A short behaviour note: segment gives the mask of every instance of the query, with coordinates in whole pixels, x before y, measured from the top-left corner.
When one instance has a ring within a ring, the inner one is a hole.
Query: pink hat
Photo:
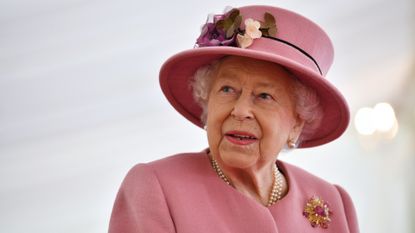
[[[200,117],[203,110],[194,99],[189,83],[197,69],[215,60],[228,55],[240,56],[272,62],[282,65],[292,72],[303,84],[315,90],[319,97],[323,112],[322,124],[316,129],[312,137],[305,138],[298,147],[301,148],[312,147],[327,143],[339,137],[347,128],[349,121],[349,110],[345,99],[337,89],[324,78],[333,61],[333,46],[327,34],[316,24],[304,17],[288,10],[267,6],[247,6],[232,10],[224,15],[214,15],[214,21],[206,24],[202,30],[202,35],[198,38],[196,47],[179,53],[169,58],[163,65],[160,71],[160,84],[163,92],[168,100],[179,113],[199,127],[204,127]],[[242,22],[250,18],[257,21],[261,21],[261,27],[262,37],[251,39],[252,44],[245,45],[236,37],[249,36]],[[229,19],[226,27],[218,27],[218,21]],[[230,26],[231,24],[240,26],[235,29]]]

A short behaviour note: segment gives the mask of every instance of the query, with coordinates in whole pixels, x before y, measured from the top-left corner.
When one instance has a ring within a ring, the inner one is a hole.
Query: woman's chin
[[[220,157],[225,166],[236,168],[246,168],[255,165],[258,160],[258,157],[256,153],[246,153],[230,151],[220,151]]]

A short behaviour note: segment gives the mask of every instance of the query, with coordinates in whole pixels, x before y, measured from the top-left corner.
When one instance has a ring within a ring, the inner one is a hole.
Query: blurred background
[[[1,0],[0,5],[0,233],[81,232],[106,232],[113,203],[119,186],[127,171],[136,163],[151,161],[180,152],[199,151],[207,147],[204,131],[192,125],[174,111],[160,91],[157,72],[167,58],[175,53],[192,47],[209,13],[221,13],[225,7],[258,4],[274,5],[293,10],[320,24],[332,38],[335,48],[335,62],[327,76],[344,94],[350,104],[352,120],[344,136],[332,143],[317,148],[293,151],[281,155],[281,159],[295,164],[347,189],[354,201],[358,214],[361,232],[376,233],[396,232],[403,233],[415,232],[415,86],[415,4],[413,0],[347,0],[331,1],[327,0],[223,1],[173,1],[45,0]]]

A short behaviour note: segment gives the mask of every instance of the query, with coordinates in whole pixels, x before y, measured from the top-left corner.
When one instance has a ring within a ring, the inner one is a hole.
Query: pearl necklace
[[[274,204],[279,200],[281,199],[282,191],[283,176],[276,165],[274,165],[274,172],[273,177],[274,175],[274,180],[273,184],[269,197],[267,205],[268,207]],[[231,186],[232,186],[231,182],[230,181],[223,172],[216,160],[210,155],[209,156],[212,166],[219,177],[226,183]]]

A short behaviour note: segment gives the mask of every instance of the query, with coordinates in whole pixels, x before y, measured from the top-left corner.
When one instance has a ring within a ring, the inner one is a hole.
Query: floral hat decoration
[[[223,14],[212,15],[202,27],[201,33],[196,40],[194,48],[175,54],[166,61],[161,68],[159,76],[161,88],[167,99],[178,112],[193,123],[202,128],[203,124],[201,117],[202,109],[194,99],[190,84],[197,69],[225,56],[241,56],[275,63],[283,66],[298,78],[300,82],[314,90],[318,94],[323,113],[322,123],[316,128],[312,128],[305,124],[303,129],[313,133],[304,138],[298,148],[306,148],[321,145],[336,139],[344,132],[348,125],[350,117],[348,106],[343,96],[325,77],[333,61],[333,46],[329,37],[318,25],[306,18],[293,12],[280,8],[268,6],[247,6],[228,10]]]
[[[231,9],[227,14],[213,16],[213,22],[208,22],[203,26],[201,34],[197,40],[196,45],[200,47],[213,46],[237,46],[243,48],[247,48],[252,44],[254,39],[257,39],[263,36],[266,37],[276,37],[277,29],[275,19],[270,13],[264,12],[264,21],[257,21],[251,18],[245,19],[245,31],[240,28],[242,20],[239,9]]]

